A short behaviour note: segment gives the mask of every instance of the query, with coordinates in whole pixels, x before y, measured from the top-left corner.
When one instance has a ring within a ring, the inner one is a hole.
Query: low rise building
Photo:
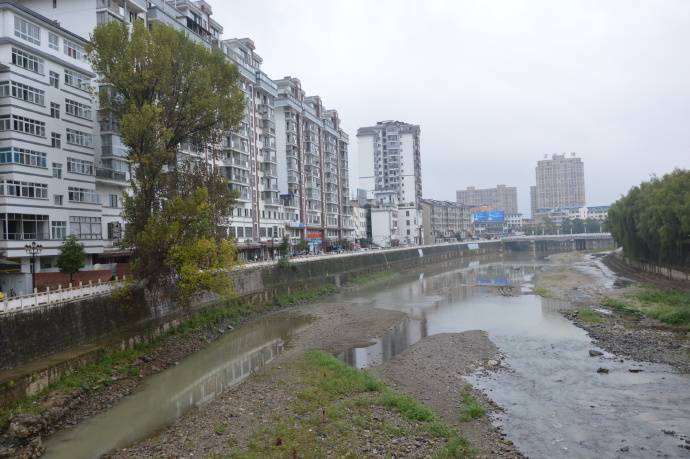
[[[470,231],[470,209],[468,206],[454,202],[429,199],[422,199],[420,203],[423,225],[423,237],[424,243],[429,244],[454,241],[466,238]]]

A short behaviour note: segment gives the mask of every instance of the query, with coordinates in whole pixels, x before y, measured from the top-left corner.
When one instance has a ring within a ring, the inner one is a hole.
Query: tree
[[[79,272],[85,265],[86,256],[83,245],[79,243],[77,237],[69,234],[60,247],[60,251],[56,263],[61,272],[69,274],[69,282],[72,283],[74,273]]]
[[[287,235],[284,235],[282,239],[281,243],[278,250],[281,258],[287,258],[289,255],[290,245],[289,240]]]
[[[656,177],[635,187],[613,204],[609,210],[606,226],[616,240],[624,249],[626,256],[640,260],[662,264],[690,266],[690,170],[676,170],[660,179]]]
[[[296,245],[296,250],[301,253],[306,252],[309,250],[309,246],[308,242],[304,239],[300,239]]]
[[[196,293],[206,290],[222,293],[228,291],[230,279],[226,272],[235,256],[232,244],[224,239],[223,225],[231,212],[235,196],[218,168],[210,166],[217,157],[217,146],[224,134],[240,122],[244,108],[244,97],[239,87],[239,74],[236,67],[228,63],[220,50],[210,50],[189,40],[184,33],[158,23],[150,30],[137,20],[131,33],[125,23],[111,22],[97,27],[92,35],[88,50],[91,64],[109,90],[101,90],[101,108],[111,111],[118,122],[121,136],[128,149],[128,158],[132,165],[131,194],[125,195],[123,215],[127,223],[122,246],[131,250],[131,269],[136,280],[144,288],[159,297],[168,296],[186,303]],[[178,154],[181,145],[192,154]]]

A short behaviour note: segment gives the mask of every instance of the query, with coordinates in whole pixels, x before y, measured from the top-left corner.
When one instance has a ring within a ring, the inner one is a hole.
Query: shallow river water
[[[690,437],[690,376],[677,374],[671,367],[619,359],[605,352],[603,357],[590,357],[588,351],[595,348],[585,331],[575,326],[558,312],[569,304],[546,299],[533,294],[531,281],[542,262],[503,262],[471,266],[430,275],[420,274],[416,280],[386,289],[373,289],[342,296],[343,300],[407,312],[411,317],[370,346],[351,350],[340,357],[361,369],[387,360],[424,337],[438,333],[485,329],[504,357],[502,371],[477,373],[468,380],[505,409],[505,413],[496,419],[510,439],[530,458],[690,457],[690,451],[682,448],[683,436]],[[601,265],[592,259],[589,265],[576,267],[595,275],[602,285],[612,286],[611,272],[598,272]],[[514,296],[499,295],[497,286],[512,284]],[[598,367],[610,369],[608,374],[597,374]],[[629,369],[642,370],[633,374]]]
[[[340,357],[359,368],[376,365],[391,358],[424,337],[438,333],[479,329],[487,331],[504,356],[503,371],[472,375],[470,382],[480,388],[506,410],[497,421],[510,439],[527,455],[534,458],[681,457],[690,457],[690,451],[680,448],[680,435],[690,436],[690,377],[676,374],[670,367],[626,361],[622,363],[612,356],[590,357],[587,352],[594,348],[586,333],[573,325],[558,312],[568,304],[541,298],[533,294],[531,280],[546,262],[538,260],[459,262],[428,268],[375,286],[337,295],[325,300],[405,311],[410,317],[370,346],[347,351]],[[254,370],[271,361],[281,352],[291,333],[305,325],[305,321],[283,315],[274,315],[239,328],[178,365],[151,378],[138,390],[111,409],[48,439],[46,458],[95,457],[117,447],[122,447],[163,427],[188,410],[212,400],[223,389],[239,383]],[[602,270],[593,262],[577,267],[597,275]],[[601,272],[599,282],[611,286],[611,272]],[[610,374],[597,374],[598,367],[608,367]],[[631,373],[630,368],[642,368],[643,372]]]

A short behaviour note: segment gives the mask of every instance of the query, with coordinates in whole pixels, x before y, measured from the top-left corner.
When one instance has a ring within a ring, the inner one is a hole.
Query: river
[[[504,408],[505,412],[495,420],[511,440],[529,457],[688,457],[688,451],[678,447],[679,441],[675,435],[664,434],[664,430],[690,436],[690,378],[666,366],[627,361],[605,353],[602,357],[590,357],[588,351],[595,348],[585,332],[564,318],[559,311],[570,306],[566,303],[544,299],[534,294],[532,280],[548,261],[516,258],[511,261],[458,262],[427,268],[400,276],[386,283],[344,292],[323,300],[330,303],[359,304],[405,312],[409,317],[370,346],[352,349],[339,357],[359,368],[371,367],[390,359],[421,339],[434,334],[478,329],[485,330],[504,356],[501,371],[474,374],[469,381]],[[220,391],[239,383],[254,370],[270,362],[281,353],[291,335],[307,324],[306,320],[280,313],[251,323],[228,334],[205,349],[145,382],[137,392],[109,410],[48,439],[46,458],[94,457],[159,430],[189,409],[210,402]],[[593,261],[578,268],[588,270],[601,283],[611,283],[611,272],[602,272]],[[598,367],[608,367],[609,374],[597,374]],[[644,370],[631,374],[630,369]]]

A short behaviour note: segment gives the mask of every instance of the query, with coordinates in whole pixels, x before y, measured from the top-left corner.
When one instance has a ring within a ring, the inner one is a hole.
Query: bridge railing
[[[45,291],[39,291],[35,288],[34,293],[10,297],[5,297],[0,303],[0,315],[19,312],[26,312],[36,308],[60,304],[77,300],[109,294],[115,289],[123,284],[125,280],[125,275],[120,279],[116,276],[113,281],[103,282],[99,281],[94,284],[91,280],[87,285],[81,282],[74,286],[70,284],[64,288],[60,286],[56,289],[51,290],[48,286]]]

